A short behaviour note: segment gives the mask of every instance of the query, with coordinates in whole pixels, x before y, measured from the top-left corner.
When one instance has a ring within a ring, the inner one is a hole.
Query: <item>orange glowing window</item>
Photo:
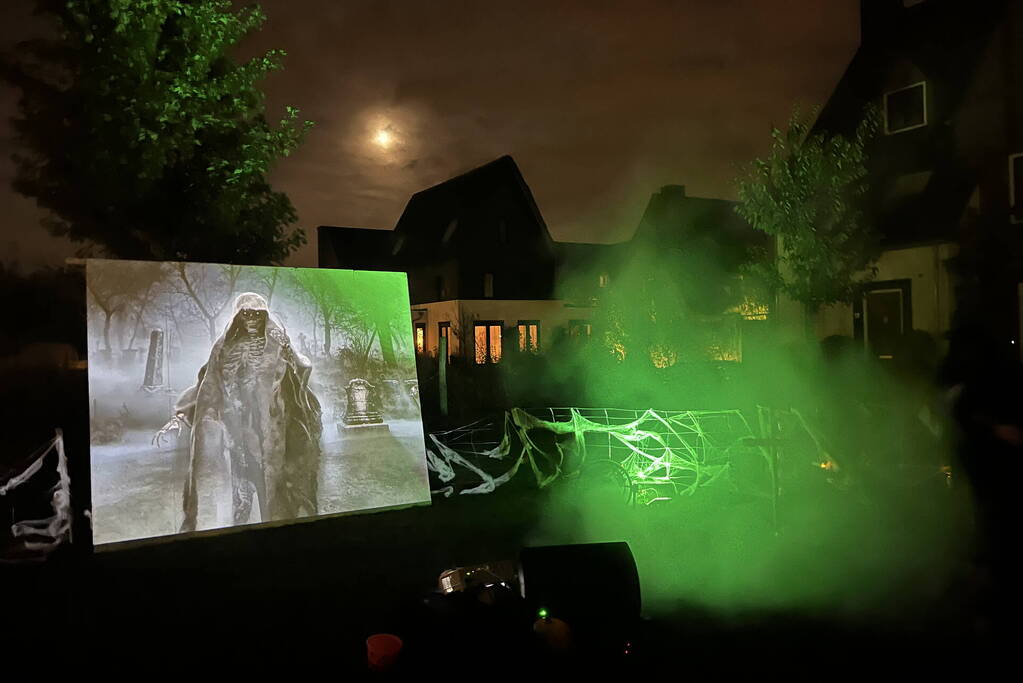
[[[426,327],[425,323],[415,323],[415,328],[414,335],[416,352],[422,354],[425,349],[425,337]]]
[[[479,322],[474,324],[475,359],[476,364],[496,363],[500,361],[502,352],[502,324],[498,321],[490,321],[486,322]]]
[[[539,336],[540,322],[535,320],[531,321],[519,321],[517,328],[518,332],[518,347],[520,352],[539,353]]]

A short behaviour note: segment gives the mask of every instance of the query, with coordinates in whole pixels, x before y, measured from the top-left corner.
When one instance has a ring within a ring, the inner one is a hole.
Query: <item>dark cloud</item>
[[[767,149],[769,125],[784,122],[795,102],[822,103],[852,55],[859,35],[856,0],[797,0],[581,1],[520,0],[504,3],[380,0],[263,0],[269,22],[242,48],[247,54],[277,46],[288,50],[285,70],[267,79],[268,103],[273,114],[292,103],[317,124],[304,147],[275,170],[274,182],[292,196],[304,227],[328,224],[391,228],[411,193],[508,152],[517,159],[557,239],[604,241],[629,237],[651,192],[664,183],[684,183],[692,194],[729,197],[738,164]],[[385,155],[370,140],[380,126],[391,126],[397,140]],[[35,234],[30,207],[16,214],[21,234]],[[316,255],[311,244],[294,261],[311,265]],[[4,203],[28,203],[7,194]]]

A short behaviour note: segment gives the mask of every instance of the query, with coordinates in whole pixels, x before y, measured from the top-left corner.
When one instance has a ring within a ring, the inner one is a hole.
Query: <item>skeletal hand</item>
[[[152,440],[152,444],[158,448],[162,447],[162,439],[172,432],[180,433],[183,422],[179,416],[174,416],[155,434]]]

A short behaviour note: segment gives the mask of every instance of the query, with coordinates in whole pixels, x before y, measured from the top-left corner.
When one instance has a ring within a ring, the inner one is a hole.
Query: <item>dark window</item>
[[[518,322],[518,348],[520,352],[538,353],[540,349],[540,321],[536,320],[524,320]]]
[[[416,352],[422,354],[425,350],[425,345],[426,341],[425,337],[426,333],[426,323],[414,323],[414,337]]]
[[[442,237],[442,243],[446,244],[450,241],[454,234],[458,226],[458,219],[454,217],[448,224]]]
[[[921,82],[910,86],[886,93],[884,97],[885,130],[886,134],[893,134],[927,125],[926,98],[926,82]]]
[[[1023,222],[1023,153],[1011,155],[1009,161],[1009,182],[1010,204],[1012,211],[1013,220],[1016,222]]]
[[[475,360],[476,364],[496,363],[500,361],[502,353],[502,321],[482,321],[474,323],[474,336]]]
[[[569,335],[573,337],[582,338],[589,338],[592,333],[592,327],[589,321],[585,320],[571,320],[569,323]]]
[[[450,322],[440,322],[438,325],[438,353],[440,349],[440,340],[445,340],[445,345],[447,357],[447,361],[450,362],[451,354],[450,344],[451,340],[450,335]]]

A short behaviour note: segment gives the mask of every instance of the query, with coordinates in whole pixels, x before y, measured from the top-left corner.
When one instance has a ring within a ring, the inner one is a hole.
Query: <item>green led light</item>
[[[541,619],[547,619],[549,615],[548,609],[544,608],[540,608],[538,611],[538,617]]]

